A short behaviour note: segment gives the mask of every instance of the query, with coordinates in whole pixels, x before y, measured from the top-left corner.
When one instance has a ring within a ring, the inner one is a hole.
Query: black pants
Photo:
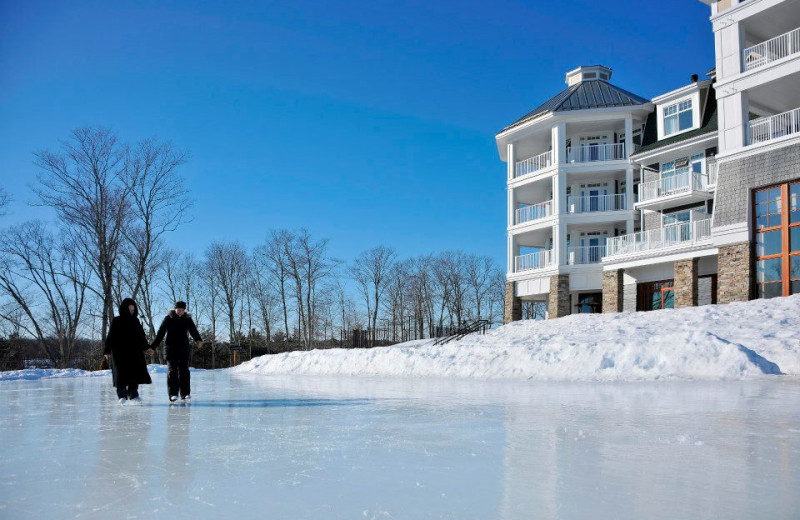
[[[117,385],[117,394],[118,398],[125,399],[133,399],[139,396],[138,390],[139,384],[130,384],[126,385]]]
[[[189,356],[187,348],[187,352],[173,353],[168,352],[167,356],[168,368],[167,382],[168,386],[168,392],[170,396],[177,396],[180,392],[181,398],[191,394],[190,387]]]

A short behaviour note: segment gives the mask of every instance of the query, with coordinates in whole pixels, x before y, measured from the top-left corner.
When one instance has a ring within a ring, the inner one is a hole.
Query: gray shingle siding
[[[740,159],[734,160],[720,164],[716,198],[714,209],[715,217],[714,226],[726,226],[746,222],[747,218],[751,190],[788,181],[800,179],[800,144],[783,148]]]

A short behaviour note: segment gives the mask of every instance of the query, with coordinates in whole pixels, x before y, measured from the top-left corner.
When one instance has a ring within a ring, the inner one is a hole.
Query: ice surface
[[[604,519],[709,519],[798,518],[800,496],[800,378],[789,376],[748,381],[612,383],[450,380],[430,378],[373,378],[239,375],[226,371],[193,371],[193,404],[168,406],[164,373],[155,373],[153,385],[142,387],[143,405],[117,405],[109,376],[0,381],[0,518],[67,518],[402,519]]]

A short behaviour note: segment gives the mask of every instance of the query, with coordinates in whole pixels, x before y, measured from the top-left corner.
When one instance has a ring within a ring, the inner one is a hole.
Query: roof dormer
[[[656,108],[658,136],[659,140],[700,128],[702,121],[708,93],[712,80],[698,81],[698,75],[692,75],[692,82],[688,85],[659,96],[653,98]]]
[[[612,69],[601,65],[592,65],[590,66],[581,66],[566,73],[565,81],[569,87],[582,81],[599,80],[609,81],[612,73]]]

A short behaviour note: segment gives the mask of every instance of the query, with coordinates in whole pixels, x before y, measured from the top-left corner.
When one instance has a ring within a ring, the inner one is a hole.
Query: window
[[[577,313],[598,313],[602,312],[602,293],[585,293],[578,296],[578,303],[575,305]]]
[[[655,282],[643,283],[638,284],[637,289],[637,311],[646,311],[671,308],[674,308],[674,280],[669,279]]]
[[[755,243],[755,266],[757,298],[769,298],[800,293],[800,183],[797,182],[759,190],[754,193]]]
[[[667,106],[663,109],[664,121],[664,136],[691,128],[693,125],[692,100],[689,99]]]

